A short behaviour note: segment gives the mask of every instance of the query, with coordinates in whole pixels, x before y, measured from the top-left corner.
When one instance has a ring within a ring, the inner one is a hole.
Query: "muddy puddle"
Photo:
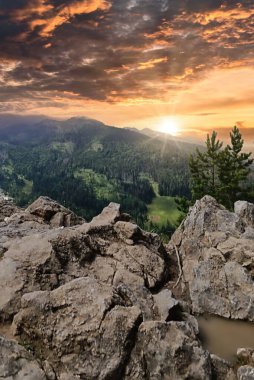
[[[238,321],[230,320],[218,317],[211,316],[207,317],[202,316],[197,318],[199,323],[201,338],[205,347],[209,350],[209,352],[221,357],[232,362],[236,361],[236,353],[238,348],[254,348],[254,323],[251,323],[243,321]]]

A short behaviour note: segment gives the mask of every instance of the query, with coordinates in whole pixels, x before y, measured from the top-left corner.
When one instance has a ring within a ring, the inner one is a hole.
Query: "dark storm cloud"
[[[217,0],[77,0],[13,0],[9,2],[0,0],[0,101],[9,104],[12,100],[25,99],[41,102],[56,93],[60,96],[65,93],[76,94],[83,98],[112,101],[140,98],[161,98],[178,89],[184,88],[212,68],[221,67],[234,67],[253,63],[254,8],[253,1]]]

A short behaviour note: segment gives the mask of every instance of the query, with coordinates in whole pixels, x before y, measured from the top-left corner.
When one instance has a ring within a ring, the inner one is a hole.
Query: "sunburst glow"
[[[175,119],[171,118],[166,118],[162,120],[159,127],[159,131],[163,133],[172,135],[173,136],[177,136],[179,133],[180,132],[178,123]]]

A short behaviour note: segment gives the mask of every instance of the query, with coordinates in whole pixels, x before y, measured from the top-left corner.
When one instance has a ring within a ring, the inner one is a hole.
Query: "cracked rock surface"
[[[58,378],[60,378],[67,373],[70,377],[103,379],[108,378],[119,378],[126,359],[130,353],[132,346],[132,340],[141,318],[140,309],[134,306],[128,306],[115,289],[105,284],[101,284],[93,278],[86,277],[73,280],[52,291],[42,291],[25,294],[22,298],[21,310],[14,318],[13,326],[20,337],[34,346],[35,352],[48,359],[53,366]],[[36,335],[36,342],[33,341]]]
[[[253,225],[254,205],[247,202],[238,201],[235,205],[235,212],[230,212],[220,205],[211,196],[206,196],[193,206],[186,219],[175,233],[169,245],[170,250],[178,249],[182,264],[183,270],[182,292],[189,295],[193,312],[214,314],[228,318],[254,321],[254,232]]]
[[[40,366],[37,361],[35,361],[32,355],[28,353],[25,349],[14,341],[8,340],[0,336],[0,379],[30,380],[47,380],[45,373]]]
[[[199,339],[198,322],[189,311],[205,311],[229,317],[253,320],[253,284],[252,280],[253,248],[253,233],[251,204],[237,206],[237,214],[229,213],[208,196],[196,204],[183,225],[175,234],[168,251],[156,234],[147,233],[131,222],[130,217],[121,213],[119,204],[112,203],[88,224],[73,213],[47,197],[41,197],[25,210],[19,209],[10,200],[0,196],[0,312],[0,380],[98,380],[118,380],[147,379],[156,380],[209,379],[236,378],[236,374],[228,363],[214,356],[204,349]],[[189,304],[175,298],[170,288],[172,259],[170,255],[172,248],[177,247],[183,267],[183,277],[178,286],[190,299]],[[238,371],[238,377],[243,379],[251,374],[252,363],[249,359]]]

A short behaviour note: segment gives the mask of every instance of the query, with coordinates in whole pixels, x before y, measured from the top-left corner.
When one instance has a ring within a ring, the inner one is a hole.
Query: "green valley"
[[[174,200],[175,195],[190,197],[188,158],[190,153],[195,149],[194,145],[182,142],[177,142],[165,137],[164,141],[147,136],[137,131],[111,127],[97,121],[84,118],[74,118],[64,121],[45,119],[21,119],[13,123],[9,121],[8,126],[0,122],[0,187],[23,206],[42,194],[49,196],[83,216],[88,220],[97,214],[110,202],[120,203],[124,212],[130,213],[139,225],[158,232],[171,232],[175,227],[180,215]]]
[[[160,226],[158,227],[162,227],[168,224],[168,223],[173,226],[176,226],[178,222],[179,217],[181,216],[181,212],[178,210],[177,205],[175,202],[174,197],[164,196],[156,196],[150,205],[148,205],[148,220],[152,222],[154,224]]]

